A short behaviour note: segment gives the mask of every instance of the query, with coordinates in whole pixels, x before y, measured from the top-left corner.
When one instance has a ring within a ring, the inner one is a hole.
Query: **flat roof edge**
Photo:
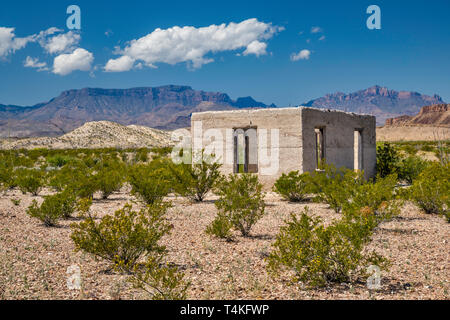
[[[293,107],[269,108],[258,108],[240,109],[232,110],[214,111],[196,112],[192,113],[192,117],[196,116],[205,115],[213,115],[228,114],[245,113],[249,114],[252,113],[266,112],[287,111],[293,111],[310,110],[322,112],[326,113],[327,112],[332,112],[345,114],[355,116],[376,117],[373,115],[343,111],[342,110],[327,108],[317,108],[301,106]]]

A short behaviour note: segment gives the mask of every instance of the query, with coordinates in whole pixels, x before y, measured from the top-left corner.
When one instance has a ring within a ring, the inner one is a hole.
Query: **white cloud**
[[[302,50],[298,53],[293,53],[291,56],[291,61],[305,60],[309,60],[311,53],[311,51],[310,51],[306,49]]]
[[[319,39],[319,41],[324,41],[326,38],[325,34],[324,36],[323,34]]]
[[[34,42],[34,37],[32,36],[27,37],[23,38],[17,38],[14,32],[15,28],[0,27],[0,58],[6,58],[10,54],[14,53],[14,52],[23,48],[30,42]]]
[[[70,54],[62,54],[58,56],[54,59],[53,70],[52,72],[59,75],[67,75],[74,71],[78,70],[83,71],[89,71],[93,62],[94,58],[93,54],[82,48],[78,48]]]
[[[34,58],[27,56],[26,60],[24,61],[24,65],[25,67],[34,68],[38,69],[38,72],[42,71],[46,71],[48,70],[47,63],[45,62],[40,62],[38,58]]]
[[[263,23],[254,18],[237,23],[231,23],[198,28],[188,26],[182,27],[177,26],[167,29],[156,29],[151,33],[137,40],[132,40],[126,48],[116,51],[122,56],[116,59],[109,60],[105,67],[105,71],[113,72],[130,70],[133,66],[130,62],[142,61],[147,67],[153,67],[157,63],[165,63],[173,65],[179,63],[186,62],[194,68],[199,68],[203,65],[215,61],[211,58],[205,57],[207,54],[241,49],[245,49],[244,55],[253,54],[257,56],[266,54],[267,43],[263,42],[270,39],[285,28],[276,27],[269,23]]]
[[[316,26],[317,27],[312,27],[311,29],[311,33],[313,34],[318,33],[322,33],[323,31],[320,27]]]
[[[69,32],[57,35],[48,39],[42,39],[40,42],[41,45],[48,53],[53,54],[71,51],[77,46],[81,39],[81,36],[77,33],[70,31]]]
[[[128,56],[122,56],[122,57],[115,59],[113,59],[109,60],[105,67],[105,71],[110,72],[122,72],[130,70],[133,67],[135,60],[131,58]]]
[[[247,46],[247,48],[244,52],[243,54],[246,55],[253,54],[257,56],[264,55],[268,53],[266,51],[267,45],[266,43],[255,40]]]

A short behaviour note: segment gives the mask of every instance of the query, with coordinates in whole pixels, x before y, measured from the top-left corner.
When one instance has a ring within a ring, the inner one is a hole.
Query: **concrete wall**
[[[303,152],[303,171],[312,171],[316,169],[317,159],[316,155],[315,128],[324,128],[324,138],[325,158],[328,163],[333,163],[337,168],[344,167],[350,169],[354,169],[355,157],[355,130],[361,130],[362,150],[362,167],[365,173],[365,177],[369,178],[374,176],[376,172],[376,117],[367,115],[360,115],[332,110],[324,110],[309,108],[302,108],[301,114],[302,120]]]
[[[354,129],[362,129],[363,166],[367,177],[374,176],[376,160],[375,117],[341,112],[300,107],[298,108],[256,109],[196,113],[192,114],[192,126],[191,131],[195,140],[203,142],[201,148],[205,148],[212,143],[212,139],[204,133],[209,129],[218,129],[225,150],[221,158],[224,163],[221,170],[225,174],[233,173],[234,153],[233,155],[234,144],[232,133],[234,129],[257,128],[259,150],[258,157],[258,173],[263,183],[270,187],[282,174],[295,170],[302,172],[315,170],[317,161],[315,154],[316,147],[315,128],[319,127],[324,128],[325,156],[327,162],[333,163],[338,167],[354,168]],[[264,153],[269,156],[279,154],[279,165],[276,171],[269,170],[270,164],[264,162]],[[273,129],[279,129],[279,144],[277,148],[272,148]],[[268,131],[264,137],[264,129]]]

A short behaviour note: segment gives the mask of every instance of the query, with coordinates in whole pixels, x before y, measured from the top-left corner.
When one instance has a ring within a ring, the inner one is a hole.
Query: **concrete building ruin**
[[[224,174],[248,172],[258,174],[262,182],[269,185],[274,183],[282,174],[297,170],[301,172],[311,172],[317,169],[321,161],[333,164],[338,168],[343,167],[351,169],[364,170],[366,179],[375,176],[376,156],[376,117],[368,115],[362,115],[332,110],[297,107],[295,108],[252,109],[195,113],[192,116],[192,141],[194,150],[207,149],[214,149],[213,153],[217,155],[223,165],[221,170]]]

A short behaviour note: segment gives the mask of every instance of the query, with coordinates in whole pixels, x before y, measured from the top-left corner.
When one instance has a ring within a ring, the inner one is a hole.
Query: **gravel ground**
[[[243,238],[237,232],[232,243],[210,237],[203,232],[216,214],[213,195],[202,204],[191,204],[184,198],[168,197],[174,206],[169,210],[168,218],[174,227],[171,234],[162,240],[168,249],[168,261],[180,267],[186,273],[186,278],[192,284],[188,292],[188,299],[449,299],[450,282],[450,225],[443,218],[424,214],[411,204],[406,204],[400,215],[390,222],[383,223],[376,232],[368,249],[374,249],[389,259],[391,263],[389,271],[382,273],[381,290],[368,290],[363,279],[350,284],[333,285],[322,289],[308,289],[301,286],[288,285],[288,279],[273,279],[266,272],[264,259],[270,251],[279,228],[291,212],[300,213],[307,205],[311,210],[309,214],[320,217],[327,223],[341,217],[325,205],[316,203],[296,204],[283,201],[275,194],[269,193],[266,198],[267,206],[267,215],[255,225],[250,238]],[[97,261],[87,254],[74,252],[74,246],[70,238],[70,224],[77,221],[61,221],[58,228],[46,228],[38,220],[30,218],[26,213],[26,209],[35,198],[42,202],[42,198],[23,195],[18,191],[10,191],[0,197],[0,299],[144,299],[140,292],[131,288],[125,276],[108,271],[108,264],[103,261]],[[91,210],[100,216],[112,213],[128,202],[136,200],[124,190],[111,196],[110,200],[95,200]],[[68,268],[73,265],[81,267],[82,291],[69,290],[67,286]],[[20,199],[20,205],[14,205],[11,199]]]

